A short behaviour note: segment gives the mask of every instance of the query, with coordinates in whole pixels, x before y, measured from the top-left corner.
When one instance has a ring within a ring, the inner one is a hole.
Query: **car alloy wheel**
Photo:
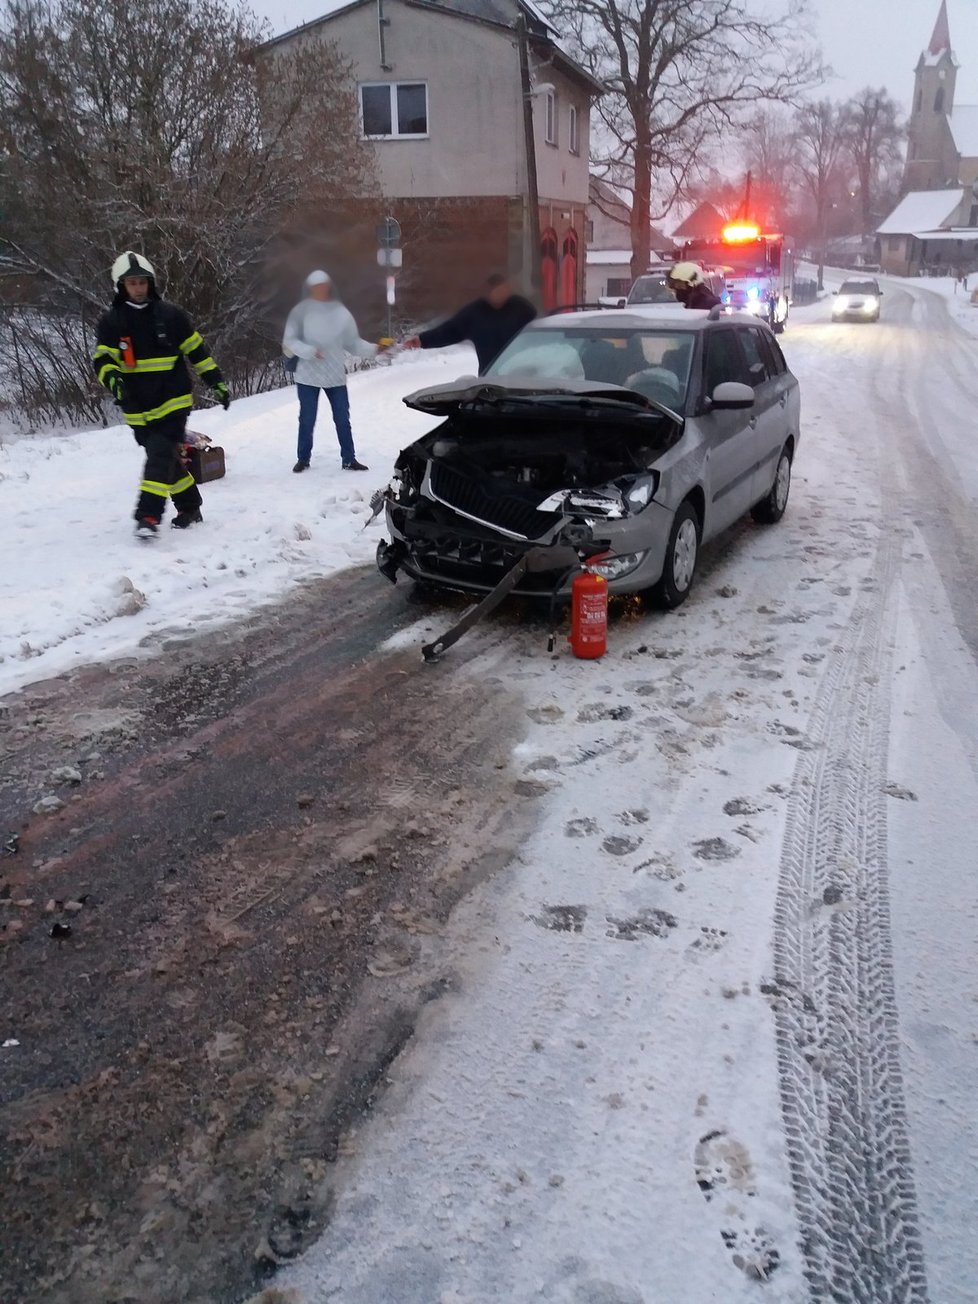
[[[654,605],[665,608],[675,608],[685,600],[691,589],[697,563],[699,539],[699,520],[693,505],[687,500],[681,504],[675,515],[666,550],[663,573],[658,583],[649,590],[649,597]]]
[[[791,458],[787,449],[783,449],[780,455],[773,485],[768,494],[750,509],[754,521],[765,524],[772,524],[778,522],[784,514],[789,498],[791,478]]]

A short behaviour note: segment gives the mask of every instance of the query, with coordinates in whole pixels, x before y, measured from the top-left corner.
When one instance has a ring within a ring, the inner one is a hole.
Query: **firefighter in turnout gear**
[[[676,298],[688,309],[710,309],[722,303],[720,298],[712,292],[706,284],[703,270],[696,262],[684,261],[676,264],[667,272],[666,281]]]
[[[172,497],[177,513],[172,526],[182,529],[201,521],[201,494],[182,461],[186,422],[194,402],[188,361],[227,410],[231,398],[220,371],[184,311],[158,297],[154,268],[145,256],[128,250],[115,260],[111,273],[114,295],[112,306],[100,319],[93,362],[99,382],[110,391],[147,458],[135,513],[139,537],[153,538],[163,518],[168,497]]]

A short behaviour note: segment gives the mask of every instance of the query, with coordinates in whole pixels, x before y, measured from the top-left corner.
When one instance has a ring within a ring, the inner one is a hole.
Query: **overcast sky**
[[[826,60],[838,75],[826,85],[824,92],[834,99],[846,98],[866,85],[885,87],[908,111],[913,90],[913,70],[920,53],[930,41],[941,0],[833,0],[809,0],[818,21],[818,32]],[[978,104],[978,4],[973,0],[947,0],[952,46],[961,65],[957,82],[956,102]],[[251,7],[260,18],[267,19],[276,35],[309,21],[339,6],[340,0],[250,0]],[[770,12],[775,0],[766,0],[757,7],[760,12]]]

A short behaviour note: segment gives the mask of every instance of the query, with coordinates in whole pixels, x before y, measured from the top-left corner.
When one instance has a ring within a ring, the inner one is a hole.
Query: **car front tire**
[[[648,597],[653,606],[663,609],[673,609],[682,604],[688,596],[692,586],[698,557],[700,526],[698,514],[689,501],[684,501],[677,510],[669,536],[662,575],[658,582],[648,590]]]
[[[790,491],[791,475],[791,456],[786,446],[781,452],[772,486],[768,494],[751,508],[751,515],[756,522],[763,524],[774,524],[782,518],[786,509]]]

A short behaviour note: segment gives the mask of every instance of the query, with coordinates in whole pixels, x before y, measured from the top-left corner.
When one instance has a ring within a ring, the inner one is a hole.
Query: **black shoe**
[[[304,461],[300,459],[296,463],[293,468],[293,473],[300,473],[308,469],[310,465],[309,461]]]
[[[171,528],[182,529],[186,529],[192,525],[198,523],[202,523],[203,518],[200,509],[193,509],[191,510],[179,512],[171,523]]]
[[[353,460],[343,463],[343,469],[358,471],[366,471],[370,469],[355,458]]]
[[[158,527],[159,523],[157,519],[149,517],[138,518],[136,524],[136,534],[138,538],[146,539],[150,539],[154,537],[158,534]]]

